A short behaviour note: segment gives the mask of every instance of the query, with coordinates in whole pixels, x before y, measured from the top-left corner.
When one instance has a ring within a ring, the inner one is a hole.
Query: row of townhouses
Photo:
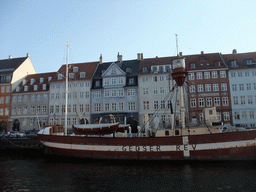
[[[167,57],[143,58],[143,53],[138,53],[136,59],[126,60],[118,53],[116,62],[103,62],[102,54],[98,62],[68,64],[68,103],[67,110],[68,116],[67,120],[68,128],[71,128],[72,124],[110,122],[113,116],[119,123],[134,123],[141,126],[145,121],[145,115],[154,116],[158,119],[152,122],[151,127],[159,123],[171,123],[170,111],[179,112],[180,102],[178,95],[166,96],[171,95],[175,82],[171,79],[172,62],[177,56]],[[203,109],[207,107],[216,107],[218,118],[224,124],[238,126],[256,127],[256,52],[246,53],[238,53],[234,49],[231,54],[207,53],[202,52],[198,54],[181,56],[185,58],[188,75],[184,88],[188,117],[187,121],[191,125],[197,125],[204,122]],[[36,74],[28,53],[27,57],[6,59],[0,61],[0,131],[38,129],[43,126],[54,124],[64,124],[66,88],[65,80],[66,76],[66,65],[62,65],[57,72],[44,73]],[[179,124],[179,116],[176,116],[175,123]],[[178,93],[180,88],[176,88]]]

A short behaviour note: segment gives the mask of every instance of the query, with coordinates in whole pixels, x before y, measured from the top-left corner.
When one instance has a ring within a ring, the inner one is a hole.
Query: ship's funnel
[[[185,79],[187,75],[187,73],[185,65],[185,59],[182,57],[180,58],[175,59],[171,62],[173,62],[173,69],[172,74],[171,72],[172,77],[175,81],[178,86],[182,86],[184,83]]]

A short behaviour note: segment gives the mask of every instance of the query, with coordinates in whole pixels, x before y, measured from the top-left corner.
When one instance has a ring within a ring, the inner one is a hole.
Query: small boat
[[[76,135],[101,135],[112,134],[117,131],[117,130],[119,127],[119,123],[106,123],[102,124],[88,124],[74,125],[72,126],[73,132]]]

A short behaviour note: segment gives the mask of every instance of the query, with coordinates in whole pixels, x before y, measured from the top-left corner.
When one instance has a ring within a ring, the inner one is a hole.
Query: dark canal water
[[[52,156],[48,156],[32,152],[21,154],[16,151],[11,152],[4,152],[0,151],[0,192],[19,191],[82,191],[208,191],[256,191],[256,161],[235,161],[229,162],[225,161],[203,162],[177,162],[170,161],[156,162],[116,161],[92,160]]]

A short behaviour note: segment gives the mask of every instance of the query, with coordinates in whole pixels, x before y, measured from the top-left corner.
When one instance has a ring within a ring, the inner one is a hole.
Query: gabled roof
[[[68,72],[69,74],[72,73],[74,74],[74,78],[69,78],[69,80],[86,80],[91,79],[99,63],[100,62],[90,62],[88,63],[84,63],[68,64]],[[60,69],[59,69],[57,73],[53,78],[52,82],[59,81],[63,81],[66,79],[64,78],[61,79],[63,80],[58,80],[58,74],[62,74],[65,77],[66,75],[66,64],[65,64],[63,65],[62,65]],[[86,74],[87,75],[83,78],[80,78],[80,74],[81,72],[85,72]],[[78,72],[73,72],[73,70],[76,66],[78,68]]]
[[[139,61],[137,60],[125,60],[127,61],[118,62],[114,62],[117,65],[125,72],[126,72],[126,68],[131,68],[132,70],[132,72],[130,73],[126,73],[127,76],[133,76],[138,74],[139,66]],[[99,65],[93,77],[93,79],[100,79],[102,75],[102,72],[107,70],[113,62],[107,62],[105,63],[99,64]]]
[[[18,87],[19,87],[19,91],[17,92],[16,89],[12,92],[14,93],[20,93],[37,92],[48,91],[49,89],[49,84],[54,76],[56,76],[56,72],[52,72],[48,73],[43,73],[27,75],[25,79],[20,83]],[[38,88],[35,92],[34,87],[34,85],[37,85],[38,87]],[[43,90],[43,84],[46,84],[46,90]],[[43,82],[40,82],[40,79],[43,78]],[[25,91],[25,86],[27,86],[27,91]],[[31,81],[33,79],[34,81],[31,85]],[[49,81],[48,77],[51,77],[50,81]]]
[[[228,65],[229,65],[229,62],[233,60],[236,60],[237,66],[235,67],[229,66],[232,69],[238,69],[255,68],[256,66],[256,52],[250,52],[246,53],[242,53],[228,54],[222,54],[223,59],[224,59],[227,64]],[[252,63],[254,63],[255,64],[247,65],[244,61],[247,59],[252,59]]]
[[[115,69],[119,70],[119,72],[123,75],[125,75],[125,73],[117,64],[113,62],[107,69],[103,74],[102,72],[102,77],[105,76],[112,76],[112,74],[109,74],[109,72],[111,69],[112,68],[117,68]],[[118,75],[118,72],[117,73]]]
[[[11,74],[27,59],[27,57],[22,57],[20,58],[14,58],[2,60],[0,60],[0,74]]]

